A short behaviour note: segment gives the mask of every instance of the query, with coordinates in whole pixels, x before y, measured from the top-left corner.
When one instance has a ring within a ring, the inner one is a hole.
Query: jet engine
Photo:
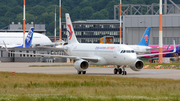
[[[139,59],[137,59],[135,63],[131,65],[130,66],[131,69],[135,71],[139,71],[143,69],[144,65],[143,61]]]
[[[89,65],[88,61],[80,59],[80,60],[75,61],[74,66],[77,71],[86,71],[88,69]]]

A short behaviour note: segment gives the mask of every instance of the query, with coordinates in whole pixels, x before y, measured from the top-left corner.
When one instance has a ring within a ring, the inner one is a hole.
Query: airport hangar
[[[123,42],[126,44],[138,44],[142,37],[147,27],[151,27],[150,43],[148,44],[153,45],[158,45],[159,43],[159,4],[143,5],[133,5],[124,4],[123,6],[122,4],[123,26]],[[180,44],[180,6],[179,4],[175,4],[172,0],[168,0],[173,4],[167,4],[167,0],[164,0],[163,11],[163,44],[166,45],[170,43],[172,44],[174,39],[176,43],[176,44]],[[114,19],[120,18],[116,15],[117,14],[117,10],[119,10],[119,5],[115,5],[114,8]]]
[[[123,25],[122,33],[123,43],[134,44],[138,44],[143,35],[145,30],[148,26],[152,27],[151,31],[150,42],[151,45],[156,44],[158,44],[159,36],[159,24],[158,7],[159,9],[158,4],[144,5],[135,5],[131,4],[133,5],[121,5],[124,7],[123,14],[123,20],[122,27]],[[110,36],[114,36],[114,43],[118,44],[119,42],[119,25],[120,21],[116,19],[119,16],[116,16],[117,12],[116,10],[119,9],[119,5],[115,5],[114,8],[114,20],[97,20],[77,21],[73,22],[73,26],[79,42],[84,43],[98,43],[100,42],[100,38],[107,35]],[[163,27],[163,44],[167,44],[172,43],[172,39],[176,41],[176,45],[180,43],[180,11],[180,5],[177,5],[173,3],[174,4],[164,4]],[[65,62],[68,60],[64,59],[60,60],[52,58],[27,56],[25,55],[14,55],[6,53],[4,49],[0,49],[0,61],[13,62],[39,62],[46,61]],[[55,51],[56,50],[36,49],[35,48],[29,51],[29,49],[10,49],[11,51],[38,53],[43,53],[64,55],[65,53],[63,50]],[[62,39],[66,41],[67,38],[66,33],[66,27],[65,22],[62,22]],[[52,36],[48,37],[53,41]]]

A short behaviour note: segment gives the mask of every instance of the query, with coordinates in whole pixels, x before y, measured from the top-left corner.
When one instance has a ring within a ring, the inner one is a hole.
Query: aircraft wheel
[[[86,74],[86,71],[81,72],[84,74]]]
[[[77,71],[79,75],[80,73],[81,75],[81,71]]]
[[[119,74],[122,74],[122,70],[123,69],[119,68]]]
[[[114,70],[114,74],[117,74],[117,69],[115,68]]]

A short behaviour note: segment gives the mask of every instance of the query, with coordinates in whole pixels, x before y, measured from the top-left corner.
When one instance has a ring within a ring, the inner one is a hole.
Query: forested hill
[[[62,0],[62,20],[64,23],[65,19],[65,13],[70,13],[70,14],[72,21],[82,20],[91,19],[113,19],[114,11],[114,5],[115,5],[119,4],[119,0]],[[41,23],[45,23],[46,25],[47,35],[53,35],[54,31],[54,6],[52,5],[59,5],[59,0],[26,0],[26,23],[34,22],[38,24]],[[23,15],[22,17],[23,9],[23,0],[0,0],[0,29],[8,25],[9,22],[14,22],[16,23],[21,22],[22,24]],[[158,0],[122,0],[123,5],[124,4],[148,4],[157,3],[160,1]],[[59,24],[58,25],[59,11],[57,6],[57,28]],[[179,5],[180,1],[180,0],[172,0]]]

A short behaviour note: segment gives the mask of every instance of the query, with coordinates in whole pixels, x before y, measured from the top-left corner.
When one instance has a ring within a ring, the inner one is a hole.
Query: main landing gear
[[[127,75],[127,72],[125,70],[125,66],[123,66],[121,70],[120,66],[116,66],[118,67],[114,69],[114,74],[118,74],[117,73],[124,75]],[[123,69],[123,70],[122,71],[122,69]]]
[[[80,73],[85,74],[86,74],[86,71],[77,71],[78,74],[82,74]]]

